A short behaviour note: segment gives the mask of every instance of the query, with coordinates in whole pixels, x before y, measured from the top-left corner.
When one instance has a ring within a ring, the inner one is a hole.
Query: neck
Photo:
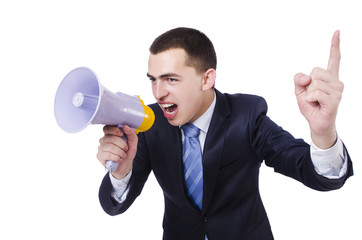
[[[214,89],[209,89],[211,90],[206,91],[204,94],[203,102],[201,112],[200,110],[200,115],[199,117],[205,113],[212,103],[214,99],[215,94]]]

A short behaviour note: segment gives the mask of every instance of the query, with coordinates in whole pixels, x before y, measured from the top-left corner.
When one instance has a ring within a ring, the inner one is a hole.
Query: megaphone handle
[[[109,160],[107,161],[105,166],[107,170],[111,172],[115,171],[118,167],[119,163],[118,162],[114,162],[114,161]],[[128,141],[126,135],[124,134],[121,138],[127,143]],[[123,131],[122,128],[122,126],[118,126],[121,130],[122,131]]]

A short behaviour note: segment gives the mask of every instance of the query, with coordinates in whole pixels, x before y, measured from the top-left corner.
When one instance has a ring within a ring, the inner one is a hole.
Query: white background
[[[93,1],[89,0],[27,1],[12,0],[0,2],[0,71],[1,87],[0,102],[1,106],[0,129],[1,142],[0,181],[0,239],[162,239],[163,198],[162,193],[152,173],[142,194],[125,214],[113,218],[104,213],[98,202],[98,188],[105,171],[96,158],[98,140],[102,135],[102,126],[94,125],[77,134],[67,134],[57,126],[53,112],[54,97],[58,86],[65,75],[75,67],[86,66],[94,69],[104,86],[114,91],[140,95],[148,105],[154,101],[147,76],[148,47],[156,36],[172,28],[182,26],[197,28],[205,33],[213,40],[218,56],[218,73],[216,86],[220,91],[232,93],[240,92],[257,94],[265,97],[269,105],[269,116],[276,122],[295,136],[309,141],[308,125],[299,112],[295,99],[293,77],[296,72],[310,73],[314,66],[326,67],[329,55],[330,40],[335,29],[340,29],[342,57],[340,76],[345,85],[344,95],[339,109],[338,128],[339,135],[347,146],[354,163],[355,174],[341,190],[326,193],[316,192],[293,180],[275,173],[269,168],[262,165],[260,179],[261,193],[270,219],[275,238],[280,240],[299,239],[361,239],[362,196],[361,191],[361,79],[362,7],[358,1],[321,1],[315,0],[293,1],[288,0],[260,1],[145,1]]]

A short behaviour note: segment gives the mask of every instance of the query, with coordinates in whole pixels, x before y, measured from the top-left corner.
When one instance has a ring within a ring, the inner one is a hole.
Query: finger
[[[327,95],[333,96],[337,94],[338,92],[337,84],[331,84],[322,80],[314,79],[308,87],[307,90],[307,94],[309,94],[315,91],[319,91],[322,92]]]
[[[306,98],[307,102],[315,107],[319,105],[325,101],[326,98],[327,100],[327,94],[319,90],[315,90],[310,92],[306,95]]]
[[[337,105],[338,106],[340,99],[334,97],[327,93],[320,90],[314,90],[306,95],[306,99],[308,103],[316,107],[319,106],[324,108],[324,114],[328,114],[328,112],[335,112],[331,109],[335,109]]]
[[[122,149],[112,144],[106,144],[99,147],[99,152],[109,155],[113,156],[115,158],[109,159],[104,159],[107,160],[112,160],[114,161],[119,159],[123,159],[127,157],[127,156],[126,152]]]
[[[137,139],[137,136],[134,130],[135,129],[130,128],[130,127],[126,125],[123,127],[123,131],[127,136],[128,141],[135,141],[133,140]]]
[[[99,152],[97,155],[97,157],[102,164],[102,165],[106,165],[107,161],[110,161],[120,163],[122,158],[117,155],[110,152]]]
[[[316,79],[327,82],[329,82],[332,84],[338,81],[339,80],[338,76],[334,74],[329,71],[325,70],[317,67],[313,69],[310,75],[313,82]]]
[[[112,135],[119,136],[123,136],[123,133],[118,127],[114,126],[107,125],[103,127],[103,131],[105,135]]]
[[[296,96],[297,96],[304,92],[309,84],[310,84],[311,80],[310,76],[306,75],[302,73],[299,73],[294,76],[295,90],[295,92]]]
[[[330,53],[330,56],[327,69],[330,72],[337,75],[339,74],[340,61],[341,57],[340,48],[340,32],[338,29],[334,34],[332,38]]]
[[[98,160],[103,164],[101,165],[105,165],[107,161],[119,162],[118,163],[121,161],[121,157],[117,155],[110,152],[100,151],[97,154],[97,156]]]
[[[128,150],[128,146],[126,141],[125,141],[121,138],[119,136],[111,135],[106,135],[99,140],[100,145],[112,144],[113,145],[123,150],[123,151],[127,151]]]
[[[136,132],[135,134],[135,130],[125,125],[123,128],[123,130],[127,137],[128,141],[128,146],[130,150],[131,148],[134,152],[137,147],[138,139]]]

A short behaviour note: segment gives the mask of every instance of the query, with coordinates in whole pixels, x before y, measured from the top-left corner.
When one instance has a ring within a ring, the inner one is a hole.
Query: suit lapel
[[[204,182],[203,203],[202,214],[206,211],[209,204],[214,191],[215,186],[219,171],[219,168],[223,153],[225,138],[225,136],[229,121],[230,109],[228,101],[224,95],[219,92],[220,91],[215,90],[217,99],[215,109],[213,115],[206,138],[204,147],[203,158]]]

